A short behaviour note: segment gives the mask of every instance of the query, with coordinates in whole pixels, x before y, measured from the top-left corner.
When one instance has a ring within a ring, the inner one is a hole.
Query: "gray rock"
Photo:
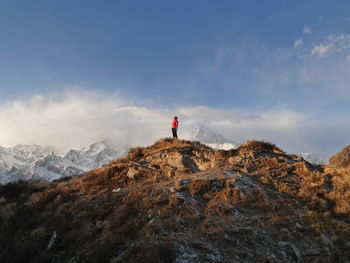
[[[127,177],[131,179],[135,179],[135,178],[138,173],[139,172],[135,169],[136,168],[130,167],[127,173]]]
[[[228,160],[229,165],[230,164],[234,164],[236,161],[237,160],[233,157],[230,157]]]
[[[48,245],[47,248],[47,250],[50,250],[54,244],[55,240],[57,237],[57,233],[58,232],[54,231],[53,235],[52,235]]]
[[[311,248],[306,251],[306,254],[315,256],[320,255],[321,252],[320,251],[318,248],[314,247],[315,248]]]
[[[6,198],[2,197],[0,199],[0,205],[7,202]]]
[[[169,190],[172,194],[173,193],[177,192],[177,191],[174,186],[171,186]]]
[[[166,198],[170,197],[169,196],[169,193],[166,189],[162,189],[163,196]]]
[[[147,166],[145,165],[149,164],[149,161],[145,160],[140,160],[139,163],[140,164],[143,166]]]
[[[296,228],[300,230],[303,230],[303,227],[298,223],[296,223]]]
[[[326,234],[322,233],[321,235],[321,239],[324,244],[328,246],[333,246],[333,242]]]
[[[164,170],[164,175],[168,177],[172,177],[175,176],[175,168],[169,165],[165,167]]]
[[[288,243],[284,241],[278,241],[278,246],[282,247],[288,245]]]
[[[183,179],[179,181],[179,185],[181,186],[185,186],[191,182],[191,179]]]
[[[302,259],[301,253],[297,247],[295,245],[291,244],[290,244],[295,255],[297,256],[298,262],[303,262]]]

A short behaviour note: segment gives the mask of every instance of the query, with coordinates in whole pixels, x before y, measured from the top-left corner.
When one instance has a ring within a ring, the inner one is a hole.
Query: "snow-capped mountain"
[[[328,159],[320,155],[309,153],[303,153],[299,155],[302,157],[302,158],[310,163],[317,165],[324,165],[328,164]]]
[[[225,150],[234,149],[238,148],[239,144],[238,144],[233,141],[226,138],[222,135],[214,132],[209,129],[202,126],[197,126],[193,127],[195,128],[191,131],[190,138],[190,140],[196,141],[200,141],[200,142],[205,144],[210,147],[216,149],[221,149]]]
[[[9,148],[0,147],[0,183],[6,183],[12,181],[23,179],[27,179],[31,177],[31,171],[34,163],[49,154],[54,150],[50,147],[44,147],[36,145],[17,145]]]
[[[129,147],[125,146],[117,146],[105,141],[101,141],[79,150],[72,149],[62,156],[56,152],[52,147],[44,147],[36,145],[18,145],[8,148],[0,147],[0,183],[2,184],[18,180],[28,180],[51,181],[63,177],[81,174],[87,171],[100,167],[121,156],[126,153]]]

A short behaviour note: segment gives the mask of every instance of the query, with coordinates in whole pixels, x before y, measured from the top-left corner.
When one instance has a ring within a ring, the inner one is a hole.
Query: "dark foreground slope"
[[[0,187],[0,262],[208,262],[350,262],[350,174],[349,170],[309,164],[300,157],[286,154],[273,145],[256,141],[248,142],[236,150],[216,151],[198,143],[163,138],[150,147],[132,149],[128,155],[113,162],[108,166],[90,172],[82,176],[45,185],[20,183]]]

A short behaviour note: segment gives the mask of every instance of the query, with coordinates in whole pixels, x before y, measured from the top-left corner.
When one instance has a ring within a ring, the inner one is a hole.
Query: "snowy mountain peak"
[[[80,150],[72,149],[68,151],[65,155],[61,156],[51,147],[45,147],[37,145],[17,145],[9,148],[3,147],[0,148],[0,184],[18,180],[32,180],[51,181],[63,177],[81,174],[87,171],[100,167],[125,154],[128,149],[128,146],[122,146],[114,145],[105,141],[101,141],[92,144]]]
[[[190,140],[197,141],[199,141],[215,149],[222,149],[226,150],[239,148],[238,147],[239,145],[233,141],[224,137],[223,135],[214,132],[208,128],[198,125],[196,125],[192,131],[190,135]]]
[[[197,140],[206,143],[215,143],[219,144],[226,143],[230,140],[227,139],[222,135],[218,133],[215,133],[209,129],[202,126],[197,125],[192,131],[190,137],[193,140]]]
[[[88,146],[83,148],[82,151],[86,153],[95,154],[97,154],[111,147],[110,146],[106,141],[101,141],[92,144]]]

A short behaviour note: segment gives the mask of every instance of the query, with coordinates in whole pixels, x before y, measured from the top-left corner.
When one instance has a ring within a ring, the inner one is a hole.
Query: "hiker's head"
[[[177,116],[173,116],[175,117],[173,118],[177,120],[179,118]]]

